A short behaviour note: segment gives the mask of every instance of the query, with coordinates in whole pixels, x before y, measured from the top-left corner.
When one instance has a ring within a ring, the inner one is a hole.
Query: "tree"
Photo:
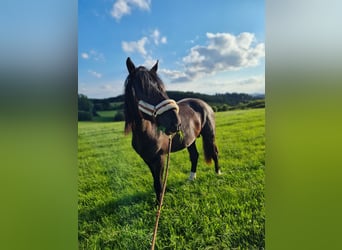
[[[82,94],[78,94],[78,119],[79,121],[83,121],[92,120],[93,112],[93,105],[90,100],[86,96]]]
[[[124,121],[125,119],[124,113],[122,111],[118,111],[114,117],[114,121]]]

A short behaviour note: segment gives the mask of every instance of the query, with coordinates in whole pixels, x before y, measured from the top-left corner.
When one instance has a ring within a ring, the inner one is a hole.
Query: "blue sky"
[[[79,0],[78,5],[78,92],[93,98],[103,98],[116,96],[123,93],[124,80],[127,76],[125,61],[129,55],[136,66],[143,65],[149,68],[159,59],[159,65],[158,72],[168,90],[192,91],[210,94],[232,92],[251,93],[265,93],[265,62],[264,1],[252,0],[235,1],[221,0],[165,0],[161,1],[151,0]]]

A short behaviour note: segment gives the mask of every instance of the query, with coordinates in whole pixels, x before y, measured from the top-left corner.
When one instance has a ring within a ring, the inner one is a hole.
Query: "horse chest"
[[[132,146],[137,153],[145,160],[149,158],[153,158],[158,152],[160,149],[160,147],[159,143],[148,136],[144,135],[136,136],[133,135],[132,140]]]

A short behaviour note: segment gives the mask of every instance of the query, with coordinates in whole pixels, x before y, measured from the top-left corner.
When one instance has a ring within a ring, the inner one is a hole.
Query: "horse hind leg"
[[[218,151],[217,147],[215,143],[213,143],[214,148],[214,152],[213,153],[212,158],[214,161],[215,166],[215,170],[216,174],[221,175],[221,171],[218,163]]]
[[[214,160],[215,166],[215,171],[219,176],[221,173],[221,172],[218,161],[218,150],[217,146],[215,142],[215,135],[212,128],[207,124],[206,124],[203,129],[201,133],[202,134],[203,144],[204,153],[206,162],[209,164],[210,164],[212,160]]]
[[[192,180],[196,179],[196,172],[197,166],[199,155],[199,154],[197,150],[195,142],[193,142],[187,149],[189,153],[190,157],[191,165],[191,170],[189,178],[190,181],[194,181]]]

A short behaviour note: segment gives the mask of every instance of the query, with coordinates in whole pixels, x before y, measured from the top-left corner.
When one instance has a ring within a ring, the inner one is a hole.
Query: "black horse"
[[[218,162],[218,151],[215,141],[215,126],[214,113],[210,106],[203,101],[198,99],[189,98],[181,100],[177,103],[168,97],[163,83],[157,74],[158,62],[149,70],[142,66],[136,67],[128,56],[126,64],[129,74],[125,82],[125,101],[124,105],[125,117],[125,134],[132,132],[132,146],[150,168],[154,181],[154,188],[156,193],[157,201],[160,202],[160,197],[162,189],[162,180],[165,158],[168,151],[168,145],[169,135],[173,135],[171,152],[177,151],[187,148],[190,155],[191,167],[190,180],[196,179],[196,169],[199,155],[195,143],[196,138],[202,135],[203,141],[203,146],[206,162],[209,163],[214,160],[216,173],[220,175],[220,170]]]

